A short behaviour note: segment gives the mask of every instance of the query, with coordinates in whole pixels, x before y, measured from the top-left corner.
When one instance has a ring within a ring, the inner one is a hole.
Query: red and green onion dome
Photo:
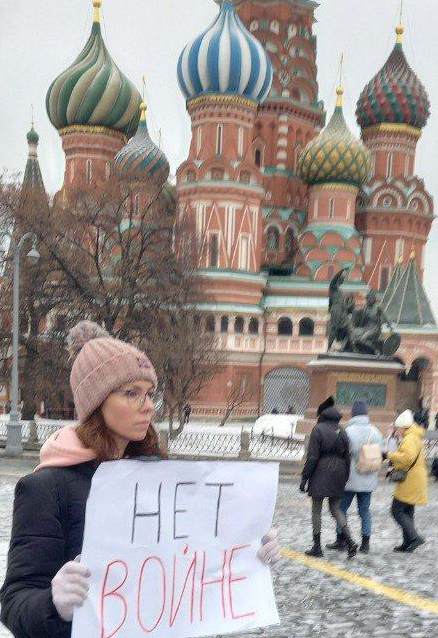
[[[356,112],[358,124],[363,128],[387,123],[407,125],[419,129],[423,128],[426,124],[430,114],[430,103],[426,89],[410,66],[403,51],[402,42],[403,27],[399,25],[396,30],[397,36],[397,42],[387,61],[383,67],[363,90],[359,99]]]
[[[115,167],[120,177],[130,180],[149,183],[153,183],[160,187],[165,183],[169,175],[170,169],[169,163],[164,153],[152,140],[149,134],[146,119],[146,106],[143,102],[140,107],[141,111],[140,122],[136,134],[121,150],[116,156],[114,160]]]
[[[46,106],[49,119],[58,130],[71,126],[78,125],[109,128],[123,133],[129,137],[135,133],[139,122],[141,95],[134,85],[119,69],[111,57],[105,45],[102,35],[100,21],[101,0],[94,0],[95,13],[91,34],[84,48],[71,66],[58,76],[49,88],[46,99]]]
[[[367,181],[371,165],[371,156],[365,145],[350,132],[343,115],[342,100],[343,90],[340,86],[337,90],[338,96],[335,111],[329,123],[319,136],[309,142],[300,155],[297,170],[298,176],[309,185],[332,183],[339,183],[351,185],[358,187]]]

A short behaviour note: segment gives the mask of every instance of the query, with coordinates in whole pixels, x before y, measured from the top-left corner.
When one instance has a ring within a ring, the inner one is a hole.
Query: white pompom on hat
[[[71,370],[70,381],[76,410],[79,422],[83,423],[105,400],[111,393],[127,383],[141,380],[150,381],[155,389],[157,385],[157,377],[153,366],[145,354],[133,346],[120,340],[114,339],[102,328],[97,324],[90,321],[82,321],[73,328],[68,335],[67,346],[71,355],[76,357]]]
[[[395,427],[398,428],[407,428],[411,427],[414,423],[415,422],[414,417],[412,411],[408,409],[402,413],[398,416],[395,422]]]

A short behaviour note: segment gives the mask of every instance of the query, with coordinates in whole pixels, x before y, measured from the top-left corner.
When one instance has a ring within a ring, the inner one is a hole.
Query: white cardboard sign
[[[91,572],[89,595],[83,607],[74,613],[72,638],[191,638],[243,631],[279,623],[269,567],[263,565],[256,556],[262,538],[271,527],[278,485],[278,463],[153,461],[122,460],[102,464],[94,476],[87,505],[84,542],[81,561]]]

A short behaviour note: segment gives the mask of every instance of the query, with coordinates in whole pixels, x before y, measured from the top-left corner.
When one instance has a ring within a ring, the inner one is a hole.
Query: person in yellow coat
[[[428,482],[423,440],[425,433],[424,428],[416,424],[411,410],[406,410],[395,420],[395,429],[401,441],[397,450],[386,455],[395,471],[400,470],[407,472],[406,479],[398,483],[394,493],[391,511],[393,517],[402,530],[403,534],[403,543],[393,549],[394,551],[403,552],[412,552],[425,543],[425,539],[417,533],[414,521],[415,506],[427,504],[427,496]]]

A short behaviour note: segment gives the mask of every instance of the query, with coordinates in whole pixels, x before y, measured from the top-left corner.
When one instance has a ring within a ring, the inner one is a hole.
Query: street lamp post
[[[34,233],[27,233],[21,237],[18,244],[14,247],[13,262],[13,302],[12,325],[12,337],[13,341],[12,360],[11,393],[11,410],[7,433],[7,441],[5,451],[9,456],[20,456],[23,452],[23,448],[21,427],[18,410],[18,358],[19,336],[19,285],[20,253],[24,242],[29,238],[33,238],[33,246],[27,256],[27,258],[31,264],[37,263],[40,257],[39,253],[36,249],[37,238]]]

